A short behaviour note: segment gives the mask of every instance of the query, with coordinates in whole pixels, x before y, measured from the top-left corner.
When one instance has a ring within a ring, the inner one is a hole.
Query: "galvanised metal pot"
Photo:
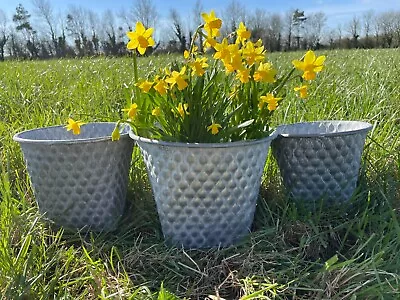
[[[130,136],[135,140],[141,151],[146,165],[152,188],[163,233],[167,243],[180,247],[189,248],[200,248],[223,247],[229,246],[237,242],[249,232],[252,224],[263,171],[270,143],[275,135],[258,140],[227,143],[176,143],[151,140],[137,136],[131,131]]]
[[[356,188],[363,149],[367,133],[373,127],[369,123],[358,121],[317,121],[278,126],[277,130],[278,136],[272,143],[273,154],[277,161],[284,184],[293,199],[302,201],[306,204],[313,204],[317,201],[322,199],[328,204],[346,201],[350,199]]]
[[[132,156],[134,142],[129,137],[127,128],[122,134],[119,141],[112,141],[110,135],[114,129],[115,123],[90,123],[82,126],[80,135],[74,135],[62,126],[47,127],[25,131],[15,135],[14,140],[20,143],[40,213],[57,225],[65,228],[98,231],[111,231],[115,229],[125,205],[128,177]]]

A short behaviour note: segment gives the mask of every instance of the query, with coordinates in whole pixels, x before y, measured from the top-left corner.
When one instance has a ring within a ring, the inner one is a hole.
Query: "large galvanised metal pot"
[[[150,180],[164,237],[168,243],[179,247],[192,248],[226,247],[236,243],[249,233],[253,220],[263,172],[270,143],[275,135],[258,140],[227,143],[177,143],[152,140],[136,136],[131,130],[130,135],[139,146],[145,162]]]

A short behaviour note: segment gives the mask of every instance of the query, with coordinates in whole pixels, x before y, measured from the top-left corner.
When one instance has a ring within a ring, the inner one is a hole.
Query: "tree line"
[[[11,59],[38,59],[97,56],[97,55],[118,56],[126,55],[126,31],[132,30],[136,21],[141,21],[145,27],[154,27],[159,33],[158,41],[151,51],[162,53],[183,52],[190,44],[195,29],[202,23],[201,14],[203,8],[201,0],[196,1],[190,13],[190,23],[184,22],[177,9],[171,8],[168,15],[168,28],[162,27],[159,13],[152,0],[135,0],[130,8],[115,12],[106,9],[102,14],[77,6],[71,6],[63,14],[57,13],[49,0],[32,0],[33,9],[32,15],[21,3],[17,6],[14,13],[10,16],[0,9],[0,60]],[[322,12],[306,14],[300,9],[289,10],[284,14],[270,13],[260,7],[250,12],[238,0],[232,0],[219,16],[224,20],[222,31],[223,36],[235,31],[242,20],[250,30],[254,40],[262,39],[267,51],[288,51],[301,49],[340,48],[389,48],[400,47],[400,11],[393,11],[378,13],[367,11],[360,16],[355,15],[345,24],[337,24],[336,28],[327,27],[327,16]]]

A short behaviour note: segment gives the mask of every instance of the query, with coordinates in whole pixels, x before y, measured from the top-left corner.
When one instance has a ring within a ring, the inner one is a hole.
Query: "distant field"
[[[6,299],[107,299],[175,299],[167,290],[178,298],[202,299],[209,294],[227,299],[254,299],[264,297],[279,299],[400,299],[400,50],[383,50],[316,51],[327,56],[326,67],[317,80],[320,85],[310,91],[310,98],[303,104],[289,88],[286,98],[274,116],[274,126],[290,122],[333,119],[348,120],[365,120],[375,125],[367,139],[358,191],[351,203],[310,213],[287,201],[275,162],[272,157],[268,158],[254,223],[253,233],[239,245],[227,249],[203,251],[186,251],[165,246],[146,173],[138,151],[135,150],[131,168],[127,210],[118,230],[113,233],[80,235],[61,231],[56,232],[38,220],[39,215],[26,171],[19,145],[12,141],[12,136],[22,130],[44,126],[64,124],[69,116],[86,121],[104,121],[116,119],[131,93],[133,84],[133,64],[131,58],[5,62],[0,64],[0,294]],[[158,56],[138,59],[140,76],[145,76],[155,67],[162,67],[177,56]],[[300,58],[303,53],[271,53],[270,58],[275,66],[288,69],[292,59]]]

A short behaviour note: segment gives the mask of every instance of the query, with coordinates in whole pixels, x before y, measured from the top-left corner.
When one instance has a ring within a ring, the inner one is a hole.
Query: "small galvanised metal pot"
[[[111,231],[115,229],[125,206],[129,171],[131,163],[134,142],[130,139],[127,128],[122,134],[119,141],[112,141],[111,136],[115,123],[88,123],[81,127],[80,135],[74,135],[62,126],[45,127],[22,132],[15,135],[14,140],[20,143],[40,213],[53,222],[57,226],[73,229],[100,231]]]
[[[356,189],[362,154],[367,133],[371,130],[372,125],[366,122],[356,121],[317,121],[282,125],[277,128],[278,137],[272,142],[273,154],[277,161],[284,185],[292,198],[310,204],[320,200],[330,203],[348,201]]]

